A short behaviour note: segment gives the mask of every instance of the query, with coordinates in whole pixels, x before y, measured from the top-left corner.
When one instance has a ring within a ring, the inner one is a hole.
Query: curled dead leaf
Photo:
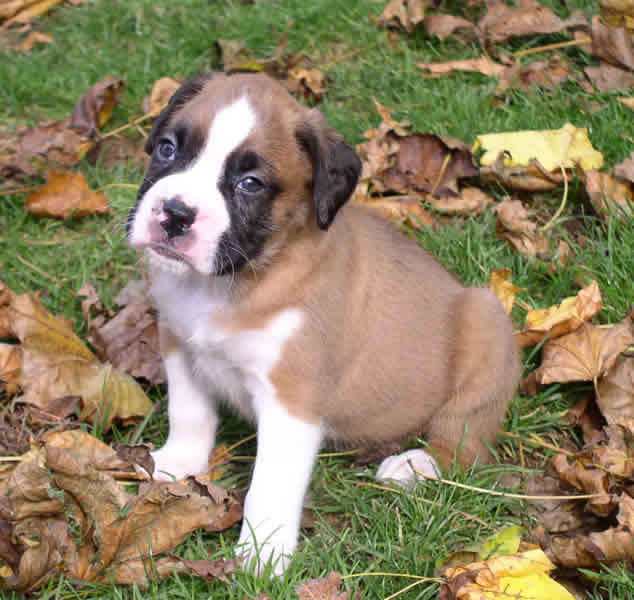
[[[603,305],[600,290],[596,281],[592,281],[575,296],[565,298],[560,304],[544,309],[535,309],[528,312],[525,319],[524,329],[515,336],[520,346],[524,347],[537,344],[548,335],[550,341],[573,331],[589,320],[600,311]]]
[[[634,418],[634,357],[627,355],[622,355],[598,383],[596,398],[602,413],[608,423],[613,424],[617,423],[620,418]]]
[[[90,137],[96,130],[101,128],[110,120],[113,111],[119,100],[119,96],[123,90],[124,84],[122,79],[109,76],[95,84],[84,94],[75,105],[72,112],[69,127],[84,137]]]
[[[548,340],[543,347],[542,358],[542,363],[536,372],[537,381],[542,384],[557,382],[584,381],[595,381],[606,373],[614,364],[619,356],[626,348],[634,343],[634,334],[631,316],[627,316],[623,321],[618,324],[607,327],[598,327],[586,322],[573,332],[553,340]]]
[[[22,351],[19,345],[15,345],[0,343],[0,391],[4,391],[7,397],[13,396],[18,390],[21,377],[22,363]]]
[[[74,217],[78,218],[96,214],[105,214],[111,211],[107,199],[102,193],[91,190],[87,181],[82,173],[63,173],[54,171],[49,174],[48,182],[37,190],[29,193],[25,201],[25,208],[28,212],[37,216],[65,218]]]
[[[410,197],[390,196],[375,198],[364,196],[357,194],[351,204],[358,206],[378,216],[386,219],[399,225],[406,224],[418,230],[425,226],[433,226],[435,222],[433,216],[421,206],[420,198],[416,197]]]
[[[477,59],[470,59],[460,60],[438,63],[418,63],[418,67],[424,70],[429,70],[433,77],[439,77],[457,71],[477,72],[487,76],[501,77],[507,71],[508,67],[494,61],[484,56]]]
[[[602,23],[599,16],[595,15],[592,20],[591,32],[592,42],[592,53],[602,59],[615,66],[634,70],[634,37],[631,31],[624,27],[610,27]]]
[[[387,27],[402,29],[409,33],[413,32],[418,25],[423,22],[425,15],[425,0],[390,0],[384,8],[380,16],[374,19],[377,24]]]
[[[525,208],[520,200],[503,200],[496,207],[497,218],[496,223],[496,232],[499,238],[507,240],[518,252],[533,257],[544,254],[550,249],[548,240],[531,219],[534,215],[533,211]]]
[[[591,170],[584,173],[584,178],[587,192],[591,203],[597,214],[604,217],[609,215],[613,215],[622,218],[631,218],[632,212],[634,205],[634,183],[626,180],[619,180],[606,173],[595,170]]]
[[[61,3],[63,0],[5,0],[0,6],[0,19],[7,19],[3,25],[5,27],[18,23],[27,23],[40,16],[46,13],[54,6]]]
[[[476,27],[473,23],[462,17],[456,16],[449,14],[437,14],[427,15],[424,20],[424,24],[428,34],[437,36],[439,39],[444,40],[457,31],[467,34],[471,37],[475,36],[476,32]]]
[[[181,81],[168,77],[163,77],[154,82],[150,95],[143,100],[142,105],[143,115],[155,117],[159,115],[168,102],[171,97],[182,84]]]
[[[346,592],[341,592],[340,589],[342,578],[339,573],[332,571],[324,578],[315,579],[309,580],[296,586],[295,590],[300,600],[348,600],[350,595]]]
[[[203,565],[187,565],[181,558],[159,556],[170,552],[197,528],[216,532],[235,523],[242,517],[239,503],[225,491],[218,493],[219,501],[213,500],[208,494],[202,495],[193,487],[179,483],[143,483],[136,494],[126,492],[114,477],[128,478],[134,471],[133,466],[118,458],[114,450],[81,430],[50,433],[30,456],[17,465],[7,488],[9,492],[0,504],[0,516],[14,529],[11,543],[12,563],[17,566],[9,576],[2,574],[0,584],[6,589],[26,592],[37,588],[62,572],[74,579],[93,582],[137,584],[144,588],[152,577],[162,577],[177,572],[197,573]],[[209,567],[203,576],[221,576],[230,572],[237,563],[230,561]]]
[[[507,314],[511,313],[517,293],[525,289],[515,285],[510,280],[512,273],[510,269],[505,268],[491,271],[489,278],[488,285],[489,289],[499,298]]]

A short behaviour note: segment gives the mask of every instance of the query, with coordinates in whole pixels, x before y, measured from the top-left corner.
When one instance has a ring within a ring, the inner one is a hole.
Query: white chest
[[[227,329],[217,325],[218,315],[231,310],[229,289],[225,283],[200,279],[192,280],[161,273],[153,279],[152,292],[159,309],[161,320],[182,341],[193,374],[211,394],[226,400],[247,416],[252,416],[252,398],[257,395],[275,395],[268,377],[276,363],[280,360],[285,344],[301,326],[303,316],[299,309],[291,308],[280,311],[263,327],[256,329]]]

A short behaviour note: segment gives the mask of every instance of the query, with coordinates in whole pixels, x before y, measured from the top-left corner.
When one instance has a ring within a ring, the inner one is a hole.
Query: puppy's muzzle
[[[188,233],[196,218],[197,209],[186,205],[180,198],[176,196],[165,201],[162,208],[162,212],[166,218],[159,223],[161,227],[166,233],[169,239]]]

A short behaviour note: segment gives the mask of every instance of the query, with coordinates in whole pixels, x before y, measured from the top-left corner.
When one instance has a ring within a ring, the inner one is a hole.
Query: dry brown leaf
[[[421,200],[417,197],[408,197],[390,196],[374,198],[363,196],[357,194],[352,201],[352,205],[360,206],[364,209],[378,216],[400,225],[407,224],[419,231],[422,226],[427,227],[432,227],[435,223],[433,216],[421,206]]]
[[[601,23],[600,17],[595,15],[592,20],[592,27],[591,31],[592,41],[592,53],[607,62],[618,67],[634,70],[634,37],[630,31],[624,27],[615,28],[607,26]]]
[[[95,349],[100,359],[109,361],[118,369],[135,377],[142,377],[153,383],[165,383],[165,375],[159,347],[159,338],[156,311],[149,301],[149,294],[144,281],[130,281],[115,300],[122,309],[114,315],[107,313],[91,284],[84,284],[77,295],[87,297],[82,303],[82,310],[88,324],[88,339]]]
[[[0,391],[3,391],[7,397],[11,397],[18,391],[22,367],[22,351],[19,345],[15,345],[0,343]]]
[[[503,2],[487,3],[488,10],[486,15],[479,20],[478,25],[483,37],[494,42],[502,42],[511,37],[560,32],[570,27],[587,25],[587,21],[580,12],[574,13],[565,21],[556,16],[551,10],[535,0],[520,0],[517,7],[508,5]]]
[[[325,88],[325,76],[323,72],[315,68],[307,68],[295,67],[288,70],[288,77],[284,82],[285,86],[294,94],[304,99],[313,103],[317,103],[321,101]]]
[[[169,77],[163,77],[154,82],[150,96],[146,97],[142,103],[142,108],[144,115],[155,117],[159,115],[168,102],[171,97],[182,84],[183,82]]]
[[[543,347],[542,358],[542,364],[536,372],[537,381],[542,384],[557,382],[563,383],[573,381],[595,381],[606,373],[616,361],[618,357],[626,348],[634,343],[634,335],[631,316],[627,316],[621,323],[608,327],[598,327],[586,322],[573,332],[554,340],[548,340]]]
[[[510,88],[520,88],[527,89],[536,86],[548,89],[554,88],[560,85],[571,77],[571,70],[566,62],[556,57],[548,61],[534,61],[526,65],[516,64],[507,68],[502,74],[496,92],[497,95],[501,95]]]
[[[87,181],[82,173],[64,173],[51,171],[49,175],[48,182],[37,190],[29,193],[24,203],[26,211],[37,216],[64,218],[74,217],[78,218],[96,214],[105,214],[111,211],[106,197],[100,192],[91,190]]]
[[[603,415],[609,424],[614,424],[622,418],[634,418],[634,360],[633,356],[621,355],[606,375],[598,381],[596,399]]]
[[[619,177],[630,182],[630,183],[634,183],[634,151],[627,159],[614,166],[614,172],[615,176]]]
[[[390,0],[385,7],[380,16],[374,19],[377,24],[387,27],[402,29],[409,33],[413,32],[418,25],[423,22],[425,15],[425,0]]]
[[[534,215],[533,211],[526,209],[519,200],[505,200],[497,205],[496,233],[501,239],[505,239],[520,253],[532,257],[544,254],[549,251],[549,244],[547,239],[539,230],[536,224],[531,219]]]
[[[516,335],[516,339],[521,347],[537,344],[548,335],[551,341],[576,329],[589,320],[602,309],[602,299],[600,290],[596,281],[592,281],[575,296],[566,298],[558,305],[543,309],[534,309],[527,313],[523,330]]]
[[[63,120],[47,122],[6,137],[0,140],[0,175],[11,177],[18,175],[34,175],[44,170],[57,169],[65,170],[73,166],[94,147],[95,143],[89,136],[110,118],[113,108],[118,101],[118,95],[122,88],[122,80],[109,77],[91,87],[77,102],[70,117]]]
[[[111,365],[99,363],[90,351],[73,332],[70,324],[47,311],[36,297],[27,293],[15,297],[10,304],[9,313],[12,329],[20,340],[23,353],[23,364],[20,384],[24,392],[19,401],[39,407],[45,411],[55,399],[65,396],[82,396],[82,419],[101,424],[106,431],[114,420],[124,420],[145,415],[153,407],[142,389],[132,378],[113,369]]]
[[[504,154],[500,153],[497,159],[492,165],[480,167],[480,178],[482,183],[501,185],[508,190],[536,192],[553,190],[562,186],[564,182],[564,176],[559,168],[553,172],[549,172],[541,166],[537,160],[533,161],[527,166],[505,166]],[[573,178],[573,174],[566,171],[566,177],[570,183]]]
[[[439,39],[444,40],[456,31],[467,32],[472,36],[475,36],[476,27],[473,23],[462,17],[456,16],[449,14],[433,14],[425,17],[424,22],[425,27],[429,35],[436,35]]]
[[[2,574],[4,588],[25,592],[34,590],[62,572],[72,579],[95,582],[136,583],[143,588],[154,575],[161,577],[186,570],[192,574],[195,570],[176,557],[159,558],[161,554],[170,552],[194,530],[221,531],[241,519],[240,505],[225,491],[218,487],[216,500],[192,487],[181,483],[143,483],[137,495],[126,492],[114,479],[134,476],[134,467],[117,457],[114,450],[82,431],[66,431],[47,434],[42,444],[17,466],[6,486],[6,496],[0,504],[0,516],[13,526],[12,538],[13,564],[16,565],[15,554],[19,555],[19,562],[11,575]],[[225,566],[217,565],[218,575],[229,573],[236,563],[229,561]],[[205,576],[213,574],[211,567]]]
[[[460,60],[438,63],[418,63],[419,68],[430,71],[433,77],[439,77],[457,71],[461,71],[478,72],[487,76],[501,77],[507,71],[508,67],[494,61],[484,56],[477,59],[470,59]]]
[[[76,104],[71,115],[69,127],[84,137],[90,137],[97,129],[101,129],[111,117],[113,111],[119,100],[119,96],[123,89],[124,84],[122,79],[109,76],[93,85],[80,99]]]
[[[621,218],[629,218],[632,213],[632,208],[634,205],[634,183],[617,179],[606,173],[595,170],[585,171],[584,176],[586,189],[592,205],[598,215],[605,217],[611,215],[617,216]]]
[[[512,274],[511,269],[505,268],[491,271],[489,278],[488,285],[489,289],[500,299],[506,313],[510,314],[514,305],[516,296],[519,292],[525,289],[515,285],[509,280]]]
[[[587,77],[590,81],[599,91],[604,92],[612,91],[618,89],[627,90],[634,86],[634,75],[625,69],[603,62],[598,66],[591,66],[585,67],[584,72]],[[591,93],[594,91],[591,88],[587,90]]]
[[[5,18],[9,19],[2,25],[5,27],[17,23],[27,23],[40,16],[46,13],[54,6],[62,2],[62,0],[5,0],[0,7],[0,19]]]
[[[339,573],[332,571],[324,578],[309,580],[296,586],[295,590],[300,600],[348,600],[350,595],[346,592],[341,592],[340,589],[342,578]]]
[[[11,330],[9,321],[8,308],[14,295],[14,294],[4,282],[0,279],[0,338],[10,338],[15,336]]]
[[[35,45],[42,44],[48,44],[53,42],[53,38],[50,36],[37,31],[31,31],[20,43],[10,46],[11,49],[26,53],[30,52]]]
[[[460,190],[458,196],[446,196],[437,198],[430,194],[425,194],[425,199],[436,211],[446,214],[461,214],[477,216],[483,213],[486,208],[493,205],[493,199],[480,189],[473,187],[467,187]]]

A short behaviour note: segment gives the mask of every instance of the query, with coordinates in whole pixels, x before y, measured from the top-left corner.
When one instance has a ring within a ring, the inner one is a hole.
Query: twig
[[[226,453],[228,454],[233,450],[241,445],[250,441],[256,437],[255,433],[244,438],[230,446],[226,449]]]
[[[536,438],[534,434],[529,438],[522,438],[519,434],[503,431],[502,430],[501,434],[505,436],[521,440],[527,443],[533,444],[539,446],[559,452],[564,454],[569,457],[573,457],[576,455],[574,453],[561,448],[543,441],[538,438]]]
[[[579,45],[592,44],[592,40],[589,36],[582,39],[550,44],[542,46],[519,51],[513,53],[513,56],[517,57],[517,58],[544,51],[547,51],[565,47],[569,47]]]
[[[158,116],[153,112],[141,116],[115,129],[104,134],[99,136],[100,141],[109,137],[114,136],[123,131],[129,128],[134,127],[140,123],[153,117]],[[166,103],[160,107],[160,111],[168,104]]]
[[[399,596],[409,590],[415,587],[424,583],[428,582],[429,580],[422,579],[409,584],[397,592],[385,598],[384,600],[391,600]],[[443,581],[439,579],[438,583],[443,583]]]
[[[13,194],[24,193],[38,190],[42,185],[37,185],[35,186],[31,186],[19,188],[15,188],[0,190],[0,196],[11,195]]]
[[[442,179],[444,175],[452,156],[450,151],[445,157],[442,164],[437,178],[434,184],[430,193],[432,195],[434,194]]]
[[[57,284],[60,288],[63,285],[62,282],[43,271],[38,267],[25,259],[17,252],[15,252],[16,257],[21,263],[30,268],[42,276]]]
[[[568,179],[563,164],[560,164],[560,168],[562,172],[564,185],[564,190],[562,200],[559,207],[556,212],[552,217],[541,229],[542,232],[544,232],[551,228],[556,222],[559,217],[563,211],[566,205],[568,193]]]
[[[439,578],[433,578],[409,574],[407,573],[381,572],[364,572],[360,573],[355,573],[341,576],[343,580],[348,579],[359,578],[369,576],[383,576],[396,577],[414,579],[420,582],[427,581],[425,582],[444,583],[444,580]]]
[[[20,462],[23,460],[24,456],[22,455],[20,456],[0,456],[0,463],[13,462]]]
[[[410,464],[411,467],[416,474],[426,479],[439,482],[448,485],[489,495],[525,500],[577,500],[604,497],[609,494],[605,493],[601,494],[592,494],[572,495],[568,496],[564,495],[529,495],[508,493],[471,486],[440,478],[429,477],[418,470]]]
[[[363,487],[369,487],[402,495],[406,495],[406,496],[422,503],[430,505],[439,508],[443,507],[442,503],[435,502],[403,491],[395,488],[367,482],[361,482],[356,485]],[[469,520],[476,522],[486,528],[492,529],[492,526],[475,516],[460,510],[450,509],[452,511],[460,515]]]

